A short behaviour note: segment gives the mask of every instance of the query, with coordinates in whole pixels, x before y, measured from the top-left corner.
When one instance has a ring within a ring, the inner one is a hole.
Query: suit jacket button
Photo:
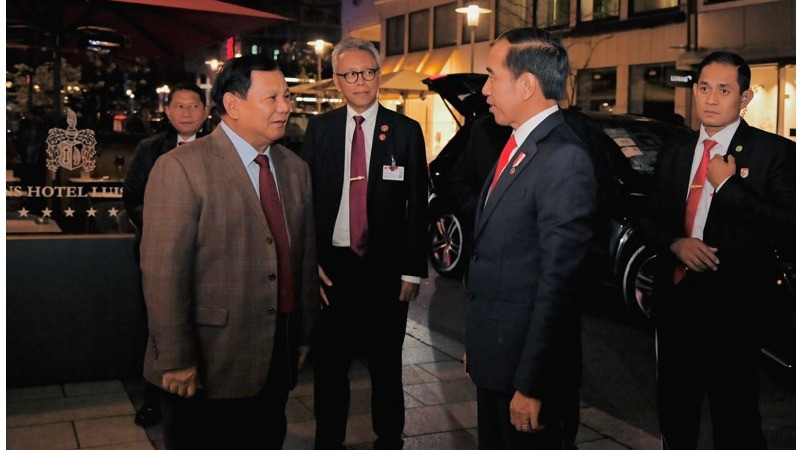
[[[475,254],[473,254],[472,259],[473,261],[477,261],[477,255]]]
[[[271,245],[272,243],[273,245],[273,239],[271,237],[267,237],[266,239],[266,243]]]
[[[470,301],[473,301],[475,299],[475,295],[472,293],[470,293],[468,297]]]
[[[275,308],[271,307],[268,307],[267,310],[268,315],[272,316],[276,315],[276,311]]]
[[[275,281],[277,278],[277,276],[273,273],[268,276],[269,281]]]

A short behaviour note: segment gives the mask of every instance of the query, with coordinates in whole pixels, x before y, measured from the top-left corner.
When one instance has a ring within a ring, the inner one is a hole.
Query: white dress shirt
[[[259,179],[260,166],[255,161],[256,156],[260,154],[254,147],[239,136],[222,121],[219,124],[231,140],[247,172],[249,178],[260,200]],[[273,162],[270,156],[270,147],[267,147],[264,153],[269,159],[269,166],[276,183],[276,188],[280,197],[280,190],[277,181],[277,176]]]
[[[692,166],[687,184],[687,190],[686,197],[688,198],[691,182],[700,164],[704,150],[704,141],[707,139],[713,139],[717,144],[711,149],[709,158],[711,159],[717,155],[724,156],[726,153],[735,132],[742,120],[737,120],[724,128],[712,137],[709,136],[704,126],[701,126],[698,141],[695,148]],[[713,198],[714,189],[710,182],[706,179],[704,184],[702,193],[695,218],[691,236],[703,241],[703,232]],[[719,190],[727,179],[716,188]]]
[[[359,115],[365,118],[361,125],[365,140],[365,151],[367,170],[367,174],[369,174],[371,151],[379,105],[377,101],[361,114],[356,113],[348,104],[347,109],[345,136],[345,153],[343,173],[343,186],[340,206],[335,223],[332,240],[332,245],[338,247],[350,247],[350,239],[349,222],[350,218],[349,207],[350,172],[352,145],[356,125],[353,117]],[[421,277],[402,275],[401,280],[419,284],[421,281]]]

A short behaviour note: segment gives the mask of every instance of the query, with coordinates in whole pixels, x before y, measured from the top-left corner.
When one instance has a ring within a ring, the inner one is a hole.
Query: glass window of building
[[[680,5],[678,0],[631,0],[631,14],[661,10],[663,9],[676,8]]]
[[[457,14],[455,10],[457,6],[456,2],[445,4],[434,8],[434,48],[456,45],[457,40]]]
[[[779,133],[778,126],[779,97],[778,93],[780,89],[779,81],[778,77],[779,73],[777,64],[764,64],[762,65],[751,65],[751,77],[750,88],[753,93],[753,98],[747,107],[743,117],[750,125],[772,133]]]
[[[536,25],[541,28],[549,28],[569,25],[570,1],[568,0],[553,0],[549,1],[542,1],[537,3],[536,12]]]
[[[635,65],[630,67],[628,112],[665,121],[676,121],[674,100],[675,96],[674,87],[668,85],[667,69],[674,69],[674,62],[643,65]]]
[[[386,54],[389,55],[403,54],[405,51],[405,15],[392,17],[387,19],[386,24]]]
[[[580,21],[585,22],[595,20],[615,17],[619,17],[619,0],[580,0]]]
[[[426,50],[428,49],[429,34],[429,18],[430,14],[428,9],[415,12],[409,14],[409,52],[415,51]]]
[[[576,105],[585,111],[596,111],[613,112],[616,104],[616,68],[595,68],[580,70],[577,75],[576,80],[577,98]]]
[[[495,33],[496,37],[511,29],[528,26],[533,22],[533,0],[497,0],[495,11],[496,28]]]

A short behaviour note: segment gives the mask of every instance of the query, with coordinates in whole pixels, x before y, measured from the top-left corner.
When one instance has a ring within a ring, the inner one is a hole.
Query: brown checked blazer
[[[256,395],[266,381],[273,347],[277,305],[277,258],[272,236],[256,192],[232,143],[222,128],[218,127],[213,133],[165,154],[157,160],[146,186],[141,264],[150,335],[145,356],[144,373],[146,379],[160,387],[163,371],[196,365],[206,398],[230,398]],[[289,321],[290,361],[295,361],[298,343],[309,343],[318,305],[318,283],[310,175],[307,164],[285,147],[275,144],[270,149],[288,228],[296,290],[295,309]]]

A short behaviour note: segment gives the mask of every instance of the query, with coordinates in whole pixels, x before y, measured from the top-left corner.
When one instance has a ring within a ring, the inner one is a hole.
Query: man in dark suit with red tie
[[[578,394],[581,367],[579,285],[591,239],[596,190],[593,162],[588,151],[568,126],[556,102],[563,94],[569,69],[567,52],[560,40],[540,29],[524,28],[507,31],[493,44],[488,60],[489,77],[483,89],[497,124],[511,126],[513,132],[478,196],[472,255],[466,281],[469,297],[466,331],[465,369],[477,386],[479,449],[573,449],[577,430],[579,405]]]
[[[426,244],[427,216],[427,174],[423,135],[417,122],[383,107],[377,101],[380,73],[379,54],[371,43],[361,39],[347,38],[335,46],[332,56],[335,84],[347,101],[347,106],[310,119],[304,140],[302,155],[311,168],[319,266],[323,304],[314,353],[315,383],[316,450],[343,449],[349,406],[348,370],[354,355],[365,354],[372,383],[372,425],[377,437],[374,449],[398,449],[403,447],[404,405],[401,372],[401,355],[409,303],[418,295],[420,279],[427,276]]]
[[[707,395],[710,407],[715,449],[765,449],[758,404],[758,333],[764,297],[770,295],[776,273],[775,246],[795,242],[795,143],[748,125],[739,115],[753,98],[748,64],[738,55],[728,52],[713,52],[701,62],[694,90],[695,106],[702,128],[692,139],[677,142],[659,154],[654,190],[641,226],[647,241],[658,252],[653,315],[657,329],[658,397],[663,449],[680,450],[696,448],[703,398]]]

